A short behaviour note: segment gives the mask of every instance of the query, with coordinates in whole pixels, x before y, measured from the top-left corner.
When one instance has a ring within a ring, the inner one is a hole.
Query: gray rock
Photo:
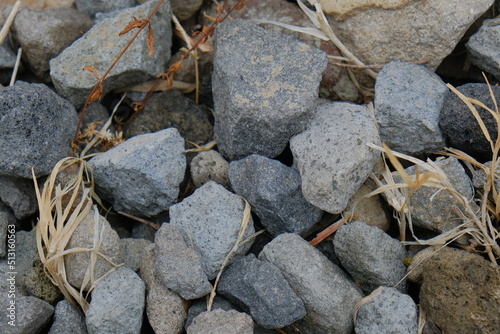
[[[186,97],[177,90],[169,90],[169,91],[154,94],[148,101],[143,110],[130,122],[125,131],[125,136],[130,137],[146,133],[159,131],[163,129],[172,127],[177,128],[183,138],[199,145],[203,145],[213,139],[213,126],[209,121],[210,111]]]
[[[36,232],[33,228],[30,232],[21,230],[15,233],[16,246],[15,251],[15,271],[17,272],[15,285],[18,292],[24,295],[28,295],[29,294],[26,288],[26,281],[31,272],[33,264],[33,260],[37,257],[38,253],[36,242]]]
[[[229,169],[229,176],[232,186],[236,193],[248,200],[264,227],[273,235],[289,232],[300,234],[307,232],[320,220],[323,212],[306,201],[302,193],[300,174],[294,169],[283,164],[278,161],[254,154],[240,160],[231,162]]]
[[[366,180],[381,154],[367,147],[368,143],[380,144],[380,140],[375,122],[372,118],[367,107],[343,102],[326,102],[317,107],[313,118],[305,131],[293,137],[290,141],[290,147],[294,157],[294,164],[300,173],[302,180],[302,193],[308,202],[330,213],[339,213],[345,209],[350,198]]]
[[[0,175],[18,176],[32,179],[31,168],[34,168],[36,177],[49,174],[57,162],[68,154],[70,140],[72,139],[77,123],[76,111],[70,103],[58,96],[46,86],[42,84],[29,84],[18,80],[14,86],[6,87],[0,91],[0,156],[10,158],[0,160]]]
[[[54,305],[56,301],[62,298],[63,296],[59,288],[53,284],[49,277],[45,273],[44,266],[38,254],[37,254],[32,261],[32,265],[29,269],[29,271],[24,282],[25,288],[28,294],[38,298],[50,304]]]
[[[82,106],[97,81],[93,74],[87,71],[82,71],[82,66],[91,66],[99,76],[103,75],[116,57],[131,38],[132,32],[119,37],[118,34],[122,31],[133,15],[139,19],[146,18],[156,5],[156,1],[150,1],[142,5],[120,11],[111,18],[103,20],[95,25],[86,33],[58,56],[50,61],[50,74],[55,87],[58,93],[67,98],[78,108]],[[115,89],[152,79],[156,75],[165,71],[165,64],[170,57],[171,37],[171,26],[170,21],[171,15],[170,4],[167,0],[152,18],[151,23],[154,30],[154,51],[151,57],[148,56],[147,33],[140,34],[114,68],[103,84],[103,93],[106,94]],[[88,52],[88,50],[99,50],[95,52]]]
[[[440,125],[444,133],[448,138],[451,146],[464,152],[480,160],[491,160],[491,150],[490,145],[484,136],[475,118],[470,110],[460,98],[454,93],[450,91],[446,97],[440,116]],[[494,110],[494,105],[487,85],[480,83],[470,83],[457,87],[457,90],[466,96],[480,101],[490,108]],[[497,129],[496,122],[492,115],[486,110],[478,106],[475,106],[492,139],[497,137]],[[491,86],[493,93],[498,104],[500,104],[500,86]]]
[[[111,273],[98,283],[92,292],[92,299],[86,314],[86,325],[89,334],[109,334],[113,333],[134,334],[139,334],[141,330],[145,300],[145,284],[133,270],[122,266]]]
[[[252,319],[249,315],[235,311],[236,310],[225,311],[221,309],[217,309],[209,312],[204,312],[194,318],[192,324],[187,329],[187,334],[253,334],[253,323]]]
[[[168,209],[171,204],[176,200],[179,193],[179,185],[184,177],[186,165],[184,150],[184,141],[175,128],[170,128],[155,133],[136,136],[113,148],[93,158],[89,161],[93,168],[95,181],[98,193],[113,204],[114,210],[123,211],[132,215],[149,217],[154,216]]]
[[[76,6],[78,10],[89,15],[93,16],[99,12],[109,12],[123,9],[135,6],[136,4],[136,0],[75,0]]]
[[[190,170],[193,183],[197,188],[211,180],[223,185],[226,189],[230,189],[230,183],[228,174],[229,164],[222,156],[219,152],[213,150],[209,150],[198,153],[193,159],[190,164]]]
[[[364,222],[356,221],[345,225],[341,226],[337,232],[333,241],[335,247],[335,251],[342,265],[349,272],[365,293],[370,293],[380,286],[395,286],[405,276],[406,270],[404,263],[406,252],[403,245],[397,240],[392,238],[382,230],[376,227],[367,225]],[[396,287],[399,291],[405,292],[406,288],[406,279]]]
[[[191,196],[186,198],[180,203],[173,205],[170,209],[171,224],[181,229],[185,240],[191,240],[195,250],[200,254],[205,272],[210,280],[215,278],[225,259],[236,243],[242,222],[245,205],[242,199],[215,182],[211,181],[197,189]],[[229,264],[237,257],[245,254],[250,248],[252,241],[240,245],[230,260]],[[251,216],[244,232],[242,241],[246,240],[255,233]]]
[[[193,319],[197,316],[203,312],[207,311],[207,302],[206,298],[204,299],[200,299],[193,302],[189,308],[187,317],[184,328],[187,329],[191,324]],[[213,301],[212,306],[212,310],[221,309],[225,311],[234,310],[235,306],[229,301],[225,298],[217,294]]]
[[[0,200],[0,258],[6,257],[7,253],[7,248],[6,250],[7,242],[7,234],[12,235],[11,231],[15,231],[15,223],[16,221],[14,215],[9,207]]]
[[[0,323],[0,333],[17,334],[39,334],[45,326],[49,323],[54,312],[53,306],[37,298],[30,296],[23,296],[19,294],[15,294],[15,298],[7,298],[7,292],[1,291],[3,296],[0,300],[0,315],[2,319]],[[10,302],[14,300],[16,302],[13,306]]]
[[[102,242],[100,248],[100,252],[105,255],[116,264],[122,263],[123,259],[123,255],[120,245],[120,239],[117,233],[111,227],[105,218],[96,212],[94,207],[75,229],[69,241],[66,249],[77,248],[93,248],[95,235],[97,233],[102,236]],[[64,257],[67,279],[70,284],[79,288],[83,285],[84,278],[90,262],[90,252],[77,252],[69,254]],[[93,269],[94,279],[96,280],[114,268],[108,261],[98,256]],[[90,288],[90,283],[85,285],[84,289]]]
[[[500,51],[499,47],[500,37],[500,19],[496,18],[494,19],[484,20],[479,30],[469,38],[466,44],[470,61],[479,68],[494,75],[498,79],[500,79],[500,56],[499,58]]]
[[[201,257],[193,248],[189,246],[189,240],[184,237],[179,227],[172,224],[164,223],[156,234],[155,241],[155,249],[156,267],[158,271],[158,275],[165,286],[181,295],[185,299],[195,299],[206,295],[211,291],[211,286],[204,271],[203,264]]]
[[[473,3],[467,0],[455,1],[451,7],[448,0],[438,0],[434,1],[406,1],[395,8],[386,9],[384,5],[393,4],[395,2],[371,1],[372,6],[354,7],[352,11],[338,15],[333,14],[328,16],[330,24],[340,40],[345,43],[346,47],[367,64],[384,64],[392,60],[398,60],[412,62],[423,60],[427,61],[425,65],[431,70],[435,70],[444,58],[450,54],[468,29],[478,18],[490,8],[495,0],[480,0]],[[348,6],[351,2],[345,2]]]
[[[124,263],[125,266],[137,272],[140,268],[141,257],[145,250],[147,246],[151,244],[150,240],[141,239],[129,238],[120,239],[121,248],[123,253]]]
[[[370,296],[370,300],[363,304],[357,312],[355,330],[356,334],[390,333],[407,334],[413,334],[417,333],[418,323],[417,307],[411,297],[393,288],[387,287],[382,287],[374,291]]]
[[[341,269],[328,260],[323,254],[308,243],[298,235],[289,233],[280,235],[267,244],[259,255],[259,259],[271,262],[280,269],[292,288],[303,301],[307,312],[303,319],[295,323],[302,333],[341,333],[350,334],[353,328],[352,319],[352,313],[356,304],[362,297],[360,291]]]
[[[19,11],[13,23],[13,29],[14,37],[23,49],[23,58],[29,65],[34,74],[45,81],[50,81],[49,70],[49,61],[56,56],[78,38],[86,31],[92,27],[93,23],[89,16],[73,8],[55,8],[57,9],[34,10],[24,9]]]
[[[454,207],[462,208],[460,203],[450,192],[443,190],[436,194],[437,188],[424,186],[413,192],[410,200],[413,225],[422,228],[440,233],[450,230],[463,223],[453,211]],[[473,205],[473,190],[472,183],[459,161],[454,156],[435,162],[446,174],[452,186]],[[415,175],[415,166],[404,169],[411,176]],[[393,172],[394,178],[396,182],[402,182],[401,177],[395,172]],[[421,173],[426,172],[419,167]]]
[[[173,14],[174,13],[180,21],[183,21],[189,19],[200,8],[203,2],[203,0],[171,0]]]
[[[21,220],[27,218],[37,212],[38,207],[33,180],[10,176],[4,176],[0,175],[0,199],[11,208],[16,218]]]
[[[375,117],[378,122],[381,140],[387,144],[392,150],[411,155],[428,155],[444,149],[445,143],[444,137],[439,127],[439,117],[448,89],[438,76],[423,66],[399,62],[390,62],[384,66],[377,77],[375,88]]]
[[[0,70],[3,69],[13,69],[15,65],[16,59],[16,55],[8,45],[7,43],[4,43],[0,45]]]
[[[52,325],[48,334],[64,334],[68,333],[77,334],[87,334],[87,331],[84,318],[78,311],[74,309],[72,305],[66,300],[61,300],[56,306],[54,316],[54,321]]]
[[[223,274],[219,282],[218,291],[236,305],[240,306],[243,310],[247,310],[255,321],[267,329],[280,328],[290,324],[304,317],[306,313],[302,300],[297,296],[281,273],[279,269],[271,263],[258,260],[252,253],[247,256],[236,260]]]
[[[217,27],[215,34],[213,83],[215,126],[215,136],[221,153],[231,161],[255,153],[274,158],[285,148],[291,136],[303,130],[316,102],[321,75],[326,66],[326,58],[323,52],[287,35],[268,31],[244,20],[239,19],[231,21],[227,20]]]

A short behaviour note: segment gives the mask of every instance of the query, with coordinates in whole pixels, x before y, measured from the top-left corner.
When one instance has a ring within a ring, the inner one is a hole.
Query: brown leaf
[[[144,24],[146,20],[139,20],[135,17],[133,15],[133,21],[130,21],[127,25],[119,34],[119,36],[120,36],[127,33],[133,29],[137,28],[141,28]]]
[[[233,9],[235,10],[239,10],[243,8],[245,4],[245,0],[241,0]]]
[[[91,93],[89,97],[89,103],[93,102],[101,98],[103,91],[101,83],[99,82],[95,87]]]
[[[148,51],[148,56],[151,57],[154,51],[154,37],[153,30],[150,23],[148,25],[148,35],[147,39]]]
[[[181,67],[182,69],[182,61],[177,61],[177,62],[170,66],[169,71],[169,72],[173,72],[173,73],[177,72]]]
[[[87,66],[83,67],[83,71],[84,70],[91,72],[97,80],[100,80],[100,78],[94,68],[90,66]]]

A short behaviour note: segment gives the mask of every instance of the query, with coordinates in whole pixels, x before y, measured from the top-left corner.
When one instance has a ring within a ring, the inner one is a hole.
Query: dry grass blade
[[[18,0],[14,5],[1,30],[0,31],[0,46],[4,41],[8,33],[16,15],[21,5],[21,1],[19,0]]]
[[[21,60],[22,52],[22,47],[18,48],[18,52],[16,57],[16,61],[14,67],[9,85],[9,86],[13,86],[15,84],[16,78],[20,64]]]
[[[271,24],[285,28],[291,31],[302,33],[327,41],[329,40],[328,36],[327,36],[320,30],[315,28],[309,27],[302,27],[271,20],[263,19],[252,19],[251,21],[255,22],[257,24]]]

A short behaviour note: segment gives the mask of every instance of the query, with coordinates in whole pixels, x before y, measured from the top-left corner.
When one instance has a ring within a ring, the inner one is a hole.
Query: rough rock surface
[[[123,211],[138,216],[154,216],[168,209],[171,204],[176,200],[179,193],[179,185],[184,177],[186,165],[184,150],[184,141],[175,127],[153,133],[136,136],[105,152],[91,159],[90,163],[94,170],[94,177],[98,193],[113,204],[114,210]]]
[[[121,267],[111,273],[98,283],[92,292],[92,299],[89,308],[86,313],[86,325],[89,334],[113,333],[136,334],[140,333],[143,318],[143,314],[145,302],[145,284],[134,271],[126,267]]]
[[[187,334],[253,334],[253,323],[252,319],[249,315],[235,311],[236,310],[225,311],[221,309],[217,309],[209,312],[204,312],[194,318],[192,324],[187,329]]]
[[[475,118],[470,110],[460,98],[454,93],[450,91],[447,95],[440,116],[440,126],[447,137],[451,146],[461,150],[477,159],[484,160],[491,160],[491,152],[490,145],[485,138]],[[487,85],[480,83],[469,83],[455,88],[465,96],[482,102],[489,108],[494,109],[492,99]],[[489,112],[478,106],[475,106],[478,112],[492,138],[496,138],[497,134],[496,122]],[[500,104],[500,87],[492,85],[491,87],[498,104]]]
[[[346,15],[336,16],[328,16],[330,24],[337,35],[355,55],[367,64],[384,64],[392,60],[398,60],[412,62],[423,60],[427,60],[425,66],[434,71],[444,58],[451,53],[468,28],[493,4],[494,0],[478,0],[473,3],[467,0],[461,0],[451,3],[447,0],[437,0],[435,1],[409,1],[407,5],[396,9],[388,9],[373,7],[355,9]]]
[[[70,143],[77,125],[77,116],[74,107],[67,101],[58,96],[46,86],[42,84],[30,84],[18,80],[14,86],[3,88],[0,92],[0,157],[9,157],[9,159],[0,159],[0,174],[28,178],[32,178],[31,168],[34,168],[36,177],[49,174],[57,162],[67,155]]]
[[[94,248],[94,243],[95,233],[102,233],[102,241],[100,251],[116,264],[122,263],[123,257],[120,245],[120,240],[117,233],[111,227],[105,218],[94,211],[97,209],[92,209],[74,231],[68,243],[67,249],[76,248]],[[82,286],[84,277],[90,260],[90,253],[86,252],[77,252],[65,256],[65,263],[67,279],[69,283],[78,288]],[[105,274],[113,268],[105,259],[98,257],[95,263],[94,269],[94,278],[97,279]],[[85,286],[89,288],[90,284]]]
[[[73,8],[58,8],[39,11],[26,9],[22,10],[17,14],[13,24],[14,37],[23,49],[23,58],[29,65],[34,74],[45,81],[50,81],[49,70],[49,61],[56,56],[84,33],[92,27],[93,23],[90,17]]]
[[[497,314],[500,307],[500,276],[499,269],[479,255],[456,249],[444,247],[422,263],[421,277],[416,279],[422,281],[419,300],[423,310],[444,333],[496,333],[500,327],[500,319]]]
[[[15,225],[15,217],[10,208],[1,201],[0,202],[0,258],[7,256],[7,251],[6,247],[7,243],[7,234],[8,230],[12,231],[12,227],[16,226]]]
[[[40,259],[38,253],[34,258],[31,265],[30,269],[27,274],[24,284],[27,291],[29,295],[36,297],[44,301],[53,305],[55,304],[57,300],[61,299],[63,296],[61,292],[58,287],[56,287],[45,273],[44,270],[44,266]]]
[[[346,274],[337,266],[332,263],[320,252],[296,234],[286,233],[280,235],[267,244],[259,255],[259,259],[271,262],[280,269],[292,288],[303,301],[307,312],[303,319],[295,323],[302,333],[328,333],[332,332],[344,334],[350,334],[353,328],[352,319],[352,314],[355,305],[361,298],[361,293],[354,283],[348,279]]]
[[[498,43],[500,39],[500,19],[497,18],[489,20],[484,20],[480,29],[474,35],[470,37],[466,45],[469,57],[471,62],[483,70],[492,74],[498,79],[500,79],[500,56],[499,58],[500,51]]]
[[[236,193],[244,197],[251,205],[261,222],[270,233],[275,236],[281,233],[290,232],[300,234],[307,232],[321,217],[323,212],[306,201],[302,193],[300,174],[292,168],[287,166],[276,160],[254,154],[243,159],[231,162],[229,169],[229,176],[232,187]]]
[[[82,106],[97,81],[93,74],[87,71],[82,71],[82,66],[91,66],[99,76],[103,75],[114,59],[128,42],[132,33],[117,37],[130,20],[132,16],[142,19],[146,17],[156,5],[156,1],[150,1],[142,5],[116,12],[111,18],[102,20],[69,47],[64,50],[59,56],[50,61],[50,74],[57,92],[68,99],[78,108]],[[104,81],[102,89],[104,94],[118,88],[149,80],[158,74],[164,72],[166,63],[170,57],[171,37],[171,28],[170,19],[171,15],[170,2],[166,1],[152,18],[151,23],[154,28],[154,51],[151,57],[148,56],[147,33],[140,34]],[[100,50],[100,52],[88,52],[88,50]]]
[[[172,10],[179,20],[182,21],[189,19],[201,6],[203,2],[203,0],[171,0]]]
[[[0,199],[11,208],[17,219],[25,219],[37,212],[38,207],[33,180],[17,177],[0,175]]]
[[[87,334],[87,332],[84,317],[77,312],[73,307],[67,300],[63,300],[58,302],[55,309],[54,317],[54,321],[52,325],[48,334],[65,334],[69,333],[76,334]]]
[[[189,308],[188,313],[185,324],[185,330],[191,325],[193,319],[197,316],[203,312],[207,311],[207,303],[206,298],[202,298],[195,301],[191,304]],[[219,309],[226,310],[224,311],[234,310],[235,306],[229,301],[225,298],[217,294],[213,301],[212,306],[212,310]]]
[[[371,299],[363,304],[357,312],[356,316],[355,333],[360,334],[387,333],[410,334],[417,333],[418,321],[417,307],[411,297],[393,288],[387,287],[382,287],[374,291],[369,297]]]
[[[219,152],[212,150],[200,152],[193,158],[190,164],[190,170],[193,183],[197,188],[211,180],[223,185],[226,189],[230,189],[230,182],[228,174],[229,164],[222,156]]]
[[[14,68],[16,60],[16,55],[12,50],[7,43],[3,43],[0,47],[0,70],[3,69],[10,69]]]
[[[129,268],[137,272],[139,271],[142,254],[144,253],[147,246],[152,243],[148,240],[140,238],[141,239],[135,238],[122,238],[120,240],[121,248],[123,253],[124,265]]]
[[[265,328],[280,328],[290,324],[304,317],[306,313],[302,300],[297,296],[281,273],[279,269],[271,263],[258,260],[252,253],[244,257],[237,260],[224,272],[218,286],[218,291],[224,296],[244,310],[248,311],[254,320]]]
[[[215,35],[213,84],[215,125],[215,136],[221,153],[231,161],[255,153],[273,158],[282,152],[291,136],[303,130],[316,102],[321,74],[327,65],[324,53],[289,36],[268,31],[245,20],[225,21],[217,27]]]
[[[136,4],[136,0],[74,0],[76,4],[77,9],[82,12],[92,16],[99,12],[110,12],[127,8],[134,6]]]
[[[381,140],[387,144],[392,150],[411,155],[429,155],[443,150],[445,146],[445,140],[439,125],[439,117],[448,89],[438,76],[423,66],[399,62],[390,62],[384,66],[378,75],[375,87],[375,117],[378,122]]]
[[[380,140],[375,122],[372,118],[367,107],[341,102],[326,102],[318,106],[306,130],[290,139],[290,147],[294,157],[294,165],[300,173],[302,180],[302,192],[308,202],[330,213],[339,213],[345,209],[350,198],[366,180],[380,156],[378,152],[366,146],[369,143],[379,144]]]
[[[210,280],[215,278],[227,256],[235,244],[243,221],[245,204],[241,198],[227,190],[223,186],[211,181],[196,190],[193,194],[177,204],[173,205],[170,209],[171,224],[181,229],[185,240],[192,240],[195,249],[201,256],[204,270]],[[251,245],[251,241],[240,245],[229,262],[230,263],[247,252]],[[243,241],[255,233],[251,216],[243,237]]]
[[[195,299],[206,295],[210,292],[211,286],[204,271],[202,260],[200,256],[189,244],[189,239],[185,240],[180,228],[172,224],[164,223],[156,234],[155,241],[155,251],[156,265],[159,277],[165,286],[181,295],[185,299]]]
[[[14,326],[9,325],[8,321],[13,320],[7,316],[12,312],[7,308],[13,306],[8,303],[14,299],[7,298],[7,291],[0,291],[5,296],[0,299],[0,315],[2,319],[0,323],[0,333],[17,334],[40,333],[45,326],[49,323],[54,312],[54,307],[47,303],[37,298],[30,296],[24,296],[18,293],[15,295],[15,309],[14,313],[15,317]]]

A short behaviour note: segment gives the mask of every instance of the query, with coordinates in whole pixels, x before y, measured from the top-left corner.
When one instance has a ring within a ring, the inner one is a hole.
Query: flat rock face
[[[134,334],[139,334],[141,330],[145,300],[145,284],[133,270],[125,267],[121,267],[111,273],[98,283],[92,292],[92,300],[86,314],[86,321],[87,329],[89,334],[115,333]]]
[[[500,51],[499,47],[500,37],[500,19],[492,19],[490,20],[484,20],[484,21],[480,29],[475,34],[471,36],[466,44],[470,61],[481,69],[494,75],[498,79],[500,79]]]
[[[97,81],[93,74],[87,71],[82,71],[83,66],[91,66],[99,76],[103,74],[130,39],[133,32],[118,36],[133,16],[143,20],[156,5],[156,1],[150,1],[142,5],[117,12],[110,18],[102,20],[58,56],[50,61],[50,74],[57,92],[68,99],[78,108],[82,106]],[[148,57],[147,37],[147,30],[140,34],[125,54],[115,66],[104,82],[103,87],[104,94],[118,88],[152,79],[156,75],[164,72],[166,63],[170,57],[171,37],[171,27],[170,23],[171,13],[170,3],[166,1],[152,18],[151,23],[154,28],[154,51],[151,57]],[[88,50],[99,50],[99,52],[88,52]]]
[[[346,274],[323,255],[320,251],[316,249],[299,236],[291,233],[286,233],[280,235],[267,244],[259,255],[259,259],[270,262],[279,268],[291,287],[303,301],[307,312],[305,317],[296,324],[302,333],[333,333],[350,334],[353,328],[352,321],[352,313],[356,304],[362,297],[360,292],[354,283],[348,279]]]
[[[221,309],[217,309],[209,312],[204,312],[194,318],[192,324],[187,329],[187,334],[249,334],[253,334],[253,320],[249,315],[235,311],[236,310],[225,311]]]
[[[308,202],[330,213],[339,213],[345,209],[350,198],[366,180],[380,156],[378,152],[366,146],[367,143],[379,144],[380,140],[375,122],[370,115],[367,107],[363,106],[340,102],[326,102],[317,107],[313,118],[305,131],[293,137],[290,141],[290,147],[294,157],[294,165],[300,173],[302,180],[302,192]]]
[[[236,193],[247,199],[252,206],[253,211],[259,216],[261,222],[272,235],[277,235],[281,233],[290,232],[299,234],[307,232],[321,217],[323,212],[306,201],[302,193],[300,175],[297,171],[275,160],[254,154],[243,159],[231,162],[229,169],[229,176],[232,186]]]
[[[445,145],[445,139],[439,127],[439,118],[442,107],[449,90],[438,76],[423,66],[399,62],[390,62],[384,66],[377,77],[375,88],[375,117],[379,126],[381,140],[387,144],[392,150],[411,155],[432,154],[444,149]]]
[[[63,300],[58,302],[56,308],[55,307],[54,321],[50,329],[49,334],[64,334],[68,333],[77,334],[87,334],[87,332],[84,317],[78,313],[78,312],[67,300]]]
[[[77,9],[82,12],[92,16],[99,12],[109,12],[124,9],[136,5],[136,0],[74,0],[76,5]]]
[[[0,324],[0,332],[3,333],[15,334],[36,333],[40,333],[45,326],[49,323],[54,312],[54,307],[48,303],[32,296],[24,296],[19,293],[16,293],[15,300],[15,317],[14,326],[12,326],[7,322],[13,320],[8,317],[10,312],[7,308],[11,306],[8,302],[14,299],[7,298],[8,291],[0,291],[5,297],[0,299],[0,316],[4,319]]]
[[[129,213],[133,215],[150,217],[168,209],[171,204],[176,200],[179,193],[179,184],[183,181],[186,165],[184,150],[184,140],[175,128],[170,128],[158,132],[136,136],[105,152],[93,158],[89,161],[94,170],[94,176],[97,190],[101,196],[111,202],[115,210]]]
[[[355,330],[355,334],[389,333],[412,334],[417,333],[418,325],[418,314],[416,305],[410,296],[406,295],[391,287],[382,287],[371,294],[372,299],[361,306],[357,312]]]
[[[184,200],[170,208],[171,224],[180,228],[185,240],[191,240],[195,250],[200,254],[205,272],[210,280],[216,277],[225,259],[235,244],[242,223],[245,205],[242,199],[215,182],[209,181]],[[237,257],[245,254],[250,247],[251,241],[239,246],[229,263]],[[251,216],[248,225],[243,235],[243,241],[255,233]]]
[[[333,243],[335,247],[335,251],[341,263],[366,293],[370,293],[380,286],[394,286],[402,280],[406,272],[404,261],[406,254],[404,247],[400,242],[394,239],[377,227],[367,225],[363,222],[356,221],[345,225],[341,226],[335,235]],[[406,292],[406,287],[405,280],[397,286],[398,291]]]
[[[58,96],[46,86],[42,84],[29,84],[18,80],[14,86],[3,88],[0,92],[0,157],[9,157],[8,159],[0,158],[0,174],[28,178],[32,178],[31,168],[33,168],[37,177],[49,174],[58,161],[66,156],[70,147],[70,142],[74,134],[77,123],[77,115],[73,106],[67,101]]]
[[[11,208],[17,219],[24,219],[37,212],[38,207],[33,180],[17,177],[0,175],[0,199]]]
[[[329,21],[336,34],[357,57],[367,64],[383,64],[393,60],[412,62],[423,60],[427,60],[425,66],[434,71],[444,58],[451,53],[470,25],[492,5],[495,0],[480,0],[472,2],[467,0],[462,0],[451,2],[447,0],[425,1],[407,1],[408,5],[393,9],[388,9],[377,7],[360,8],[350,12],[347,18],[343,16],[329,15]],[[325,2],[334,2],[335,0]]]
[[[215,126],[215,136],[221,153],[231,161],[253,153],[257,153],[269,157],[275,157],[284,149],[290,137],[303,130],[316,102],[321,75],[326,66],[326,58],[323,52],[289,36],[268,31],[248,21],[239,19],[231,21],[227,20],[217,27],[215,35],[213,83]]]
[[[425,312],[444,333],[496,333],[500,327],[500,318],[497,313],[500,308],[500,276],[499,269],[490,262],[478,255],[461,250],[445,247],[423,263],[422,278],[423,282],[420,292],[420,304]]]

